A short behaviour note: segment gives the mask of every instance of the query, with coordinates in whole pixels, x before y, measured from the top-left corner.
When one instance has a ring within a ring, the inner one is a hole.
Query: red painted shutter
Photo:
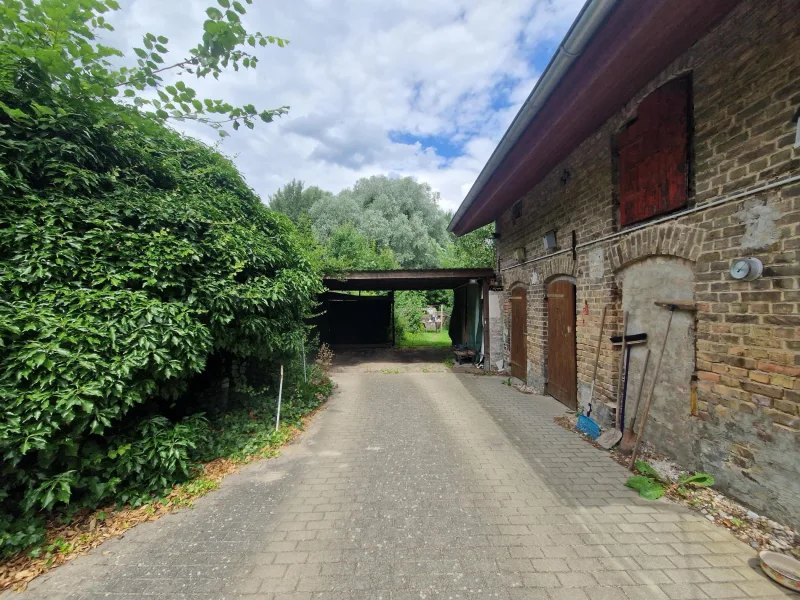
[[[683,207],[687,204],[688,186],[688,135],[690,83],[688,78],[680,78],[666,84],[653,92],[642,101],[638,109],[636,121],[618,136],[619,159],[620,223],[624,226]]]

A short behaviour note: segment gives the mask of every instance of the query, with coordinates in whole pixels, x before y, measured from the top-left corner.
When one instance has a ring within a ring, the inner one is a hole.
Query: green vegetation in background
[[[395,295],[394,321],[395,329],[395,340],[397,341],[424,330],[422,320],[427,304],[426,293],[419,291],[398,291]]]
[[[304,189],[304,185],[302,181],[292,180],[269,198],[269,205],[271,209],[284,213],[291,218],[293,222],[299,223],[303,216],[307,217],[308,213],[312,206],[321,200],[331,198],[332,194],[314,186]]]
[[[396,345],[399,347],[450,347],[452,342],[446,329],[439,331],[424,331],[413,333],[406,333],[403,338],[398,340]]]
[[[294,180],[276,192],[271,198],[270,207],[286,214],[313,235],[319,245],[318,251],[323,269],[331,273],[344,270],[411,268],[444,268],[491,267],[494,263],[493,225],[488,225],[459,238],[446,231],[451,215],[439,207],[439,196],[426,184],[419,183],[409,178],[393,179],[382,176],[360,179],[353,187],[334,195],[314,187],[304,189],[303,182]],[[448,303],[440,297],[445,291],[429,293],[429,303],[436,304]]]
[[[494,266],[494,224],[489,224],[460,237],[451,236],[451,243],[445,246],[441,259],[441,268],[486,268]]]
[[[226,68],[254,68],[258,60],[245,49],[285,41],[244,30],[242,4],[225,0],[208,9],[200,44],[179,61],[164,69],[168,39],[147,33],[136,52],[136,67],[112,69],[109,59],[123,54],[98,42],[95,33],[110,29],[104,14],[119,7],[114,0],[7,0],[0,8],[0,457],[0,554],[8,555],[40,540],[45,520],[109,502],[143,503],[191,476],[194,463],[211,455],[232,452],[238,435],[227,440],[219,431],[236,429],[237,402],[244,396],[258,399],[266,416],[275,397],[277,364],[295,362],[321,282],[308,238],[284,216],[266,209],[229,160],[211,149],[163,126],[167,119],[202,121],[221,131],[253,126],[257,119],[268,122],[286,108],[267,111],[199,97],[183,80],[218,75]],[[296,368],[285,389],[290,419],[296,404],[301,413],[320,392],[297,385]],[[213,379],[228,376],[238,368],[224,412],[214,398],[201,398]],[[260,373],[257,389],[245,376],[248,372]],[[178,75],[169,85],[160,78]]]
[[[387,247],[379,247],[376,241],[368,238],[357,230],[353,225],[348,223],[336,229],[325,244],[321,246],[321,261],[327,273],[333,274],[345,271],[356,270],[387,270],[399,268],[391,249]]]

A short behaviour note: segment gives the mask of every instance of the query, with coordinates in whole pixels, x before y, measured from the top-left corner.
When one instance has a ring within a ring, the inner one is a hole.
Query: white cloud
[[[558,42],[581,6],[583,0],[405,0],[399,3],[382,0],[294,0],[290,2],[255,2],[244,19],[247,28],[291,39],[289,47],[259,49],[259,69],[222,76],[219,81],[201,81],[194,86],[201,94],[264,108],[291,105],[291,113],[272,124],[259,124],[254,131],[241,130],[225,140],[220,149],[232,156],[248,181],[264,199],[293,177],[335,192],[354,183],[360,177],[373,174],[409,175],[428,182],[441,193],[444,208],[456,209],[531,88],[548,56],[531,61],[537,49]],[[117,29],[111,40],[127,53],[146,31],[169,37],[175,59],[199,40],[207,1],[133,0],[111,19]],[[436,137],[463,147],[462,156],[444,157],[418,143],[394,141],[389,132]],[[215,143],[215,132],[183,127],[197,136]]]

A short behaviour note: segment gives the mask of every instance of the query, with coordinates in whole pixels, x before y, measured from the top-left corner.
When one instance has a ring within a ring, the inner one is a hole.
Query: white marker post
[[[280,415],[281,405],[282,389],[283,377],[283,365],[280,366],[280,373],[279,390],[277,410],[276,419],[276,431],[280,430],[279,429]]]
[[[304,382],[307,382],[306,369],[306,358],[304,340],[303,340],[302,344],[302,348],[303,368]]]

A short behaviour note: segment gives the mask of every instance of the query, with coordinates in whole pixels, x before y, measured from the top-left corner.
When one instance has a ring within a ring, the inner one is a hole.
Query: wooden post
[[[389,291],[390,299],[391,321],[391,344],[393,348],[396,342],[395,337],[395,311],[394,290]]]
[[[278,432],[280,424],[280,416],[282,396],[283,374],[283,365],[281,365],[280,370],[279,391],[278,396],[276,416],[276,424],[275,428]]]
[[[483,309],[483,316],[484,356],[484,366],[486,370],[491,370],[490,336],[489,294],[489,284],[488,279],[482,279]]]

